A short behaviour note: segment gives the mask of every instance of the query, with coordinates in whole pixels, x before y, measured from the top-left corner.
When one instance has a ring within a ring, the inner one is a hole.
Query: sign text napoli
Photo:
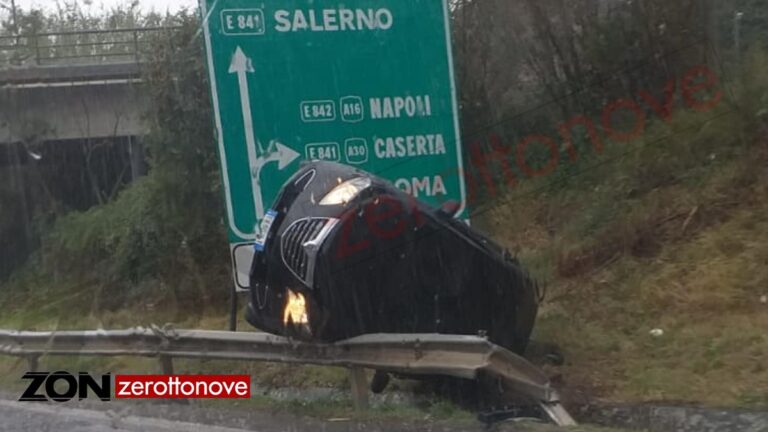
[[[238,288],[247,288],[252,244],[262,221],[284,182],[298,169],[301,160],[328,160],[356,166],[391,180],[395,185],[418,198],[437,205],[451,199],[466,204],[464,177],[454,174],[463,170],[451,49],[447,0],[359,0],[351,3],[334,0],[201,0],[208,61],[228,211],[229,231]]]

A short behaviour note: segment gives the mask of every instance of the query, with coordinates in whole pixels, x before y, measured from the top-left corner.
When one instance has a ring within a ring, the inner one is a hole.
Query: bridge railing
[[[178,31],[179,27],[148,27],[107,30],[93,30],[50,32],[10,36],[0,36],[0,68],[20,66],[73,65],[115,63],[141,62],[145,59],[153,42],[162,39],[170,41],[173,32]]]

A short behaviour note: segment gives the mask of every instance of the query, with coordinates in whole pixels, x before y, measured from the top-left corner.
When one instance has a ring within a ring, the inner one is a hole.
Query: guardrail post
[[[368,408],[368,388],[365,369],[357,367],[353,367],[349,369],[350,371],[350,381],[353,404],[356,410],[364,410]]]
[[[164,355],[159,355],[159,361],[162,373],[166,375],[174,375],[174,370],[173,361],[172,357]]]
[[[39,369],[39,360],[40,356],[38,355],[30,355],[26,357],[28,365],[28,372],[37,372]]]

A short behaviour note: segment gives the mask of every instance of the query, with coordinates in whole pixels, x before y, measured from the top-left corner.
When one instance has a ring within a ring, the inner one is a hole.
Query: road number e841
[[[265,31],[264,22],[264,15],[262,10],[258,9],[239,9],[233,10],[229,9],[222,11],[221,15],[222,21],[222,29],[224,34],[233,36],[242,35],[263,35]]]

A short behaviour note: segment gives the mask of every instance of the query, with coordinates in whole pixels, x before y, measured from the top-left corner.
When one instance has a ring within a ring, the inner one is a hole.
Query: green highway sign
[[[348,164],[379,175],[418,198],[436,205],[452,200],[462,203],[461,217],[466,217],[466,197],[450,36],[448,0],[201,0],[205,38],[229,223],[229,236],[239,288],[245,288],[257,229],[284,182],[298,170],[301,160],[327,160]]]

